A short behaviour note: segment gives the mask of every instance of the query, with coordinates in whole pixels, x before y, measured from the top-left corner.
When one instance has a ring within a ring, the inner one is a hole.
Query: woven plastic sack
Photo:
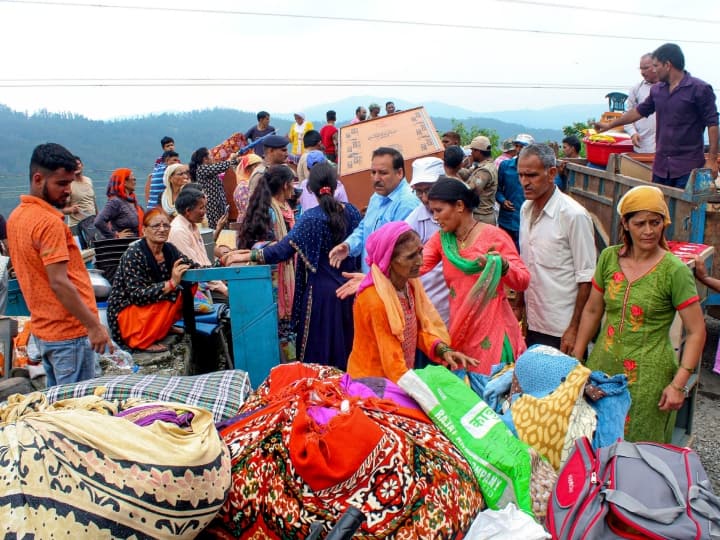
[[[530,493],[531,463],[529,447],[513,435],[500,418],[476,393],[459,378],[442,366],[429,366],[423,369],[409,371],[398,380],[398,385],[417,401],[435,423],[458,448],[469,462],[479,484],[488,508],[500,509],[511,503],[533,516]]]

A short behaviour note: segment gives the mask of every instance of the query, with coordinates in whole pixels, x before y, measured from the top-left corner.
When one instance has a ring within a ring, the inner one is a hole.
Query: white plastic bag
[[[543,540],[552,538],[545,529],[524,512],[520,511],[513,503],[509,503],[503,510],[493,510],[489,509],[478,513],[465,537],[468,540]]]

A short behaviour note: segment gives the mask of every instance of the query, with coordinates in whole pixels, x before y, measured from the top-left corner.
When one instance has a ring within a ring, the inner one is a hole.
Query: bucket
[[[101,323],[105,326],[109,334],[110,332],[107,317],[107,302],[97,302],[98,314],[99,319]]]

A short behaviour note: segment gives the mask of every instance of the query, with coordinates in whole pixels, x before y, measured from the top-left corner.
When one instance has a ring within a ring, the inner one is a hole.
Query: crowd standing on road
[[[182,275],[190,266],[272,264],[283,359],[326,363],[358,375],[383,376],[395,380],[410,368],[432,362],[485,375],[497,364],[512,364],[529,345],[543,343],[582,360],[603,314],[607,315],[588,365],[627,378],[634,404],[627,421],[626,437],[667,441],[673,411],[682,403],[688,376],[695,368],[705,338],[695,284],[685,265],[668,252],[663,234],[669,217],[655,191],[633,190],[622,202],[623,245],[607,248],[597,260],[592,222],[586,210],[563,191],[564,165],[553,148],[522,132],[495,145],[485,134],[476,136],[463,148],[458,132],[443,133],[444,156],[415,159],[411,182],[406,177],[406,159],[394,146],[374,148],[367,180],[374,191],[362,213],[350,203],[335,168],[339,159],[337,113],[331,110],[319,132],[301,111],[285,137],[276,133],[267,111],[257,112],[257,123],[245,132],[252,153],[214,162],[211,151],[201,146],[183,163],[170,136],[161,138],[162,152],[145,182],[146,208],[139,206],[135,171],[119,167],[110,177],[105,208],[96,208],[93,181],[83,175],[83,161],[55,143],[37,146],[31,158],[30,192],[8,219],[7,243],[41,349],[49,385],[95,377],[94,353],[113,345],[108,334],[98,322],[96,302],[79,252],[69,228],[92,216],[99,238],[138,238],[124,253],[114,280],[108,313],[113,337],[120,347],[158,352],[180,316]],[[627,124],[637,150],[656,151],[652,182],[682,188],[692,168],[706,166],[717,174],[718,118],[712,87],[684,71],[684,58],[678,46],[669,43],[640,58],[643,80],[631,89],[631,109],[615,122],[597,125],[601,130]],[[237,245],[217,246],[216,258],[207,255],[200,226],[215,229],[215,239],[227,225],[229,205],[237,205]],[[678,369],[668,343],[668,325],[678,311],[689,337]],[[380,104],[358,105],[350,125],[382,118]],[[228,288],[222,281],[197,286],[210,300],[227,301]],[[562,140],[563,157],[578,160],[581,143],[575,136]],[[707,127],[710,146],[706,161],[702,137]],[[398,113],[393,101],[386,102],[384,116]],[[226,190],[225,175],[235,183]]]

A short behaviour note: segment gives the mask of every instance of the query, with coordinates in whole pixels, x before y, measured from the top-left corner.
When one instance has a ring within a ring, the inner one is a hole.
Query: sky
[[[612,3],[584,0],[458,0],[451,2],[416,0],[366,0],[359,2],[328,0],[268,0],[261,2],[222,0],[0,0],[0,51],[0,104],[31,113],[40,110],[77,113],[92,119],[122,118],[221,107],[250,111],[267,110],[276,115],[353,96],[370,96],[415,102],[440,101],[480,112],[543,108],[567,104],[606,103],[605,94],[612,90],[624,91],[639,80],[639,56],[666,42],[677,42],[685,52],[686,70],[720,88],[720,2],[713,0],[632,0]],[[339,118],[351,118],[353,111],[338,111]]]

